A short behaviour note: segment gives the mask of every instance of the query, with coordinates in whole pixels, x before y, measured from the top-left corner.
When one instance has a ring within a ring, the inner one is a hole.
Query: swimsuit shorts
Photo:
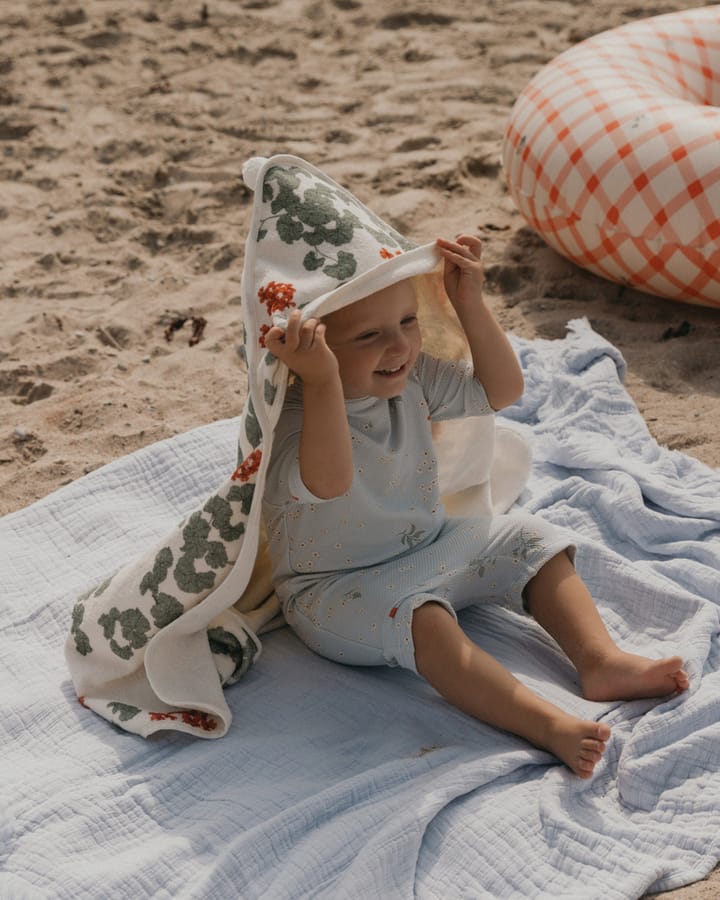
[[[349,665],[379,665],[400,666],[416,672],[412,627],[413,611],[428,601],[439,603],[456,619],[456,611],[478,603],[500,603],[518,611],[525,610],[523,592],[528,582],[547,561],[564,550],[574,559],[575,548],[564,531],[534,515],[521,513],[492,517],[447,519],[433,542],[375,566],[349,570],[322,578],[284,602],[284,613],[289,625],[307,646],[326,658]]]

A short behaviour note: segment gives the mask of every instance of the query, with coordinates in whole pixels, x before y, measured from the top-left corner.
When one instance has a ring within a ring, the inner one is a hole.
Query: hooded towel
[[[288,382],[288,368],[265,348],[265,335],[272,325],[284,322],[290,308],[301,308],[304,317],[325,315],[406,278],[435,275],[431,290],[438,294],[440,321],[446,322],[449,304],[437,276],[440,258],[434,244],[419,246],[406,239],[326,175],[296,156],[249,159],[242,174],[254,197],[242,279],[243,340],[248,370],[248,394],[241,417],[237,461],[228,463],[228,477],[200,507],[189,514],[165,539],[82,595],[75,603],[65,656],[81,703],[128,731],[145,736],[159,730],[172,729],[211,738],[224,736],[232,719],[222,688],[237,681],[261,655],[260,632],[278,624],[279,604],[272,590],[261,518],[261,503],[275,426],[281,411]],[[495,427],[491,416],[443,424],[436,436],[441,487],[454,496],[444,500],[452,515],[506,510],[518,496],[529,474],[530,456],[523,439],[509,428]]]

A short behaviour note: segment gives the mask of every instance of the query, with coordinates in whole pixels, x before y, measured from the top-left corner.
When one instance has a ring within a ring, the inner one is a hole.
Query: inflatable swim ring
[[[720,306],[720,108],[720,5],[652,17],[599,34],[560,54],[533,78],[514,105],[503,143],[503,165],[511,195],[524,217],[554,249],[592,272],[652,294],[700,305]]]

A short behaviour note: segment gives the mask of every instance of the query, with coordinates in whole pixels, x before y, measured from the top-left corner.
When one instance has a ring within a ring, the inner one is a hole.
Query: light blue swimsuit
[[[356,475],[349,492],[330,501],[314,497],[300,479],[298,452],[302,421],[302,388],[299,381],[289,389],[275,436],[263,506],[275,584],[288,624],[309,647],[325,657],[348,664],[403,666],[416,672],[411,627],[413,610],[430,600],[441,604],[451,613],[474,603],[500,601],[522,610],[522,589],[543,564],[571,543],[563,532],[541,519],[527,514],[464,519],[446,518],[439,494],[436,458],[431,433],[431,421],[494,413],[468,363],[440,361],[421,353],[402,395],[389,400],[371,397],[346,401]]]

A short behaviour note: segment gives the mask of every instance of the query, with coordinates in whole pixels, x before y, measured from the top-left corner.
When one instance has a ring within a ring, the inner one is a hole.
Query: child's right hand
[[[289,316],[286,329],[275,326],[270,329],[265,338],[265,346],[292,371],[301,378],[304,384],[321,384],[339,377],[339,369],[336,357],[325,341],[326,325],[314,317],[301,322],[301,311],[293,310]]]

